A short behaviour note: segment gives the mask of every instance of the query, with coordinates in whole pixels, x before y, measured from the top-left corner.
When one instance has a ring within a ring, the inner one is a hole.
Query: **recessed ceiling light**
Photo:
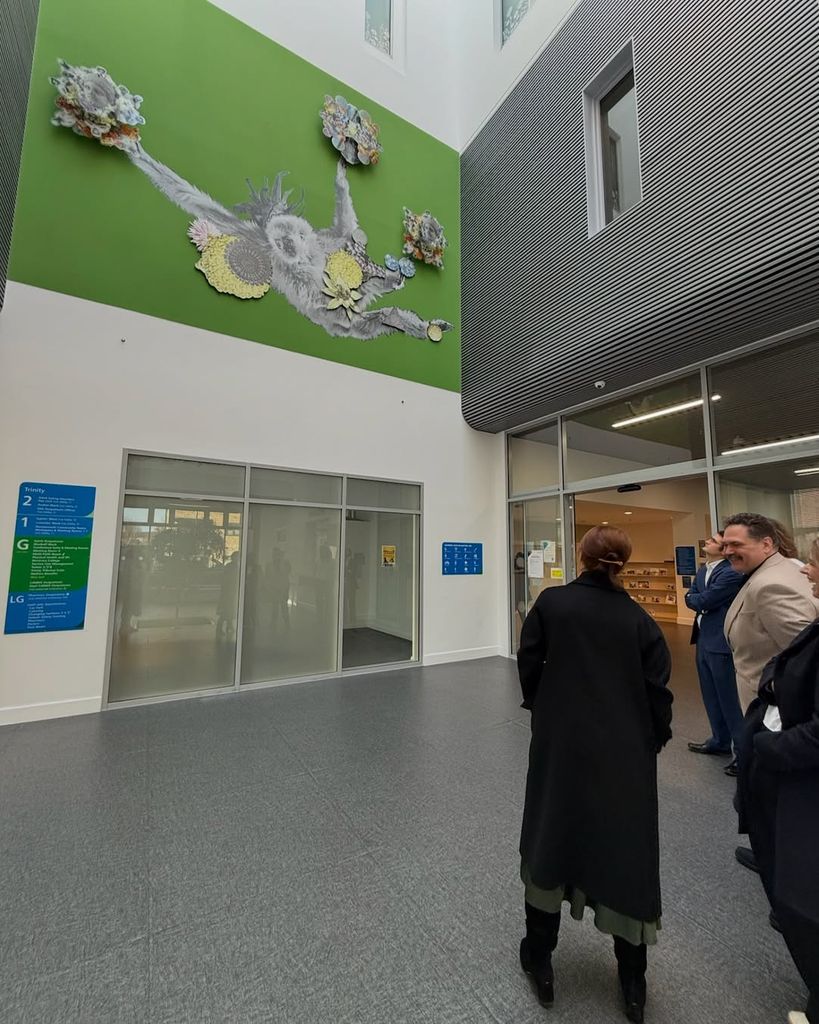
[[[625,511],[624,514],[629,516],[634,514],[633,513],[632,511],[631,511]]]
[[[799,475],[799,476],[819,474],[819,466],[815,467],[801,469],[794,470],[795,475]]]
[[[609,525],[609,521],[604,521],[603,520],[602,525]]]

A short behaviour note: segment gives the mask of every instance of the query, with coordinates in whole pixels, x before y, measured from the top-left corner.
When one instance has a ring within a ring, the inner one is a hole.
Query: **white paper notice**
[[[544,575],[544,558],[542,550],[534,550],[528,555],[527,570],[529,578],[542,579]]]
[[[545,540],[542,542],[543,556],[544,562],[548,563],[552,563],[556,562],[556,541]]]

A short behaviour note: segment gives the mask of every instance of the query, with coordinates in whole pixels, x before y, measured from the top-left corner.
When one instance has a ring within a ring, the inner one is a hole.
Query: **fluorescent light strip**
[[[703,405],[703,399],[697,399],[675,405],[613,423],[611,428],[618,429],[627,426],[649,421],[676,413],[693,409]],[[720,401],[721,395],[716,394],[712,396],[712,401]]]
[[[799,476],[805,476],[810,475],[819,474],[819,467],[815,467],[795,470],[794,473]]]
[[[813,434],[780,441],[764,443],[740,448],[723,451],[721,455],[733,455],[740,454],[778,447],[815,441],[819,441],[819,434]]]

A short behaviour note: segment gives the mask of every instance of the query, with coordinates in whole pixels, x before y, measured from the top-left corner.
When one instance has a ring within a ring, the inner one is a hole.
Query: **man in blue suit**
[[[692,752],[713,755],[727,755],[737,750],[743,723],[732,656],[723,632],[726,613],[746,580],[745,576],[734,570],[723,555],[723,535],[718,530],[703,543],[707,563],[698,570],[693,585],[685,597],[686,605],[697,613],[690,641],[696,644],[696,660],[702,695],[712,734],[705,742],[687,744]],[[735,757],[725,769],[726,774],[737,775]]]

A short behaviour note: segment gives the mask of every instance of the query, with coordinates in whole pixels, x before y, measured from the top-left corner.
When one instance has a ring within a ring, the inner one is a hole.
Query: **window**
[[[589,235],[594,234],[640,202],[641,188],[636,93],[632,49],[630,43],[594,80],[584,92]]]
[[[420,659],[420,550],[422,494],[419,484],[130,453],[126,467],[107,699],[109,703],[228,688],[283,679],[330,674],[363,666],[414,662]]]
[[[705,456],[705,439],[702,396],[699,374],[643,392],[637,393],[613,403],[595,407],[566,419],[566,481],[572,482],[703,460]]]
[[[511,496],[531,493],[559,486],[559,438],[558,427],[556,423],[508,436],[509,492]]]
[[[505,44],[514,32],[533,4],[534,0],[500,0],[501,16],[501,45]]]
[[[365,41],[388,57],[393,55],[393,0],[365,0]]]
[[[720,394],[721,400],[713,413],[714,454],[733,465],[741,461],[775,457],[793,457],[819,445],[819,378],[813,368],[819,365],[819,332],[814,331],[788,342],[712,368],[709,373],[712,392]]]
[[[778,520],[793,534],[799,556],[804,560],[808,557],[813,540],[819,537],[819,458],[813,457],[726,470],[718,473],[719,512],[722,519],[739,512],[754,512]]]
[[[563,539],[560,496],[510,503],[510,532],[512,575],[512,641],[514,651],[519,647],[522,624],[541,591],[548,587],[559,586],[563,584]]]

